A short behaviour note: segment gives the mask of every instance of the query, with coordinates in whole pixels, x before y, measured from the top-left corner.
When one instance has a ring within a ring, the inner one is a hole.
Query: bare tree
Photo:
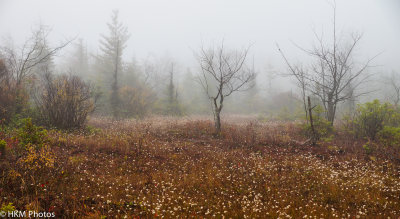
[[[220,114],[223,108],[224,100],[233,93],[237,91],[243,91],[248,89],[252,86],[250,82],[254,80],[256,76],[253,65],[250,67],[246,65],[246,60],[248,55],[249,47],[241,50],[229,50],[224,47],[224,42],[218,47],[213,46],[207,49],[202,46],[200,52],[195,54],[200,65],[201,69],[201,73],[198,78],[199,82],[204,89],[211,102],[214,116],[215,127],[218,134],[221,130],[221,123]]]
[[[361,92],[357,94],[353,92],[348,92],[350,85],[352,91],[356,90],[360,85],[366,81],[369,76],[366,72],[367,68],[371,67],[370,63],[376,56],[368,60],[363,64],[359,65],[354,61],[353,56],[354,52],[362,37],[362,34],[352,33],[348,43],[343,43],[338,37],[336,31],[336,4],[332,4],[333,12],[333,24],[332,43],[325,43],[323,36],[314,32],[315,36],[317,40],[317,44],[313,48],[309,50],[298,47],[305,53],[315,60],[311,65],[309,69],[305,70],[301,68],[296,68],[289,64],[282,52],[281,52],[294,77],[298,78],[299,76],[304,79],[305,84],[308,84],[307,90],[312,94],[318,97],[321,101],[325,110],[325,117],[332,125],[335,118],[338,103],[366,94]]]
[[[390,75],[389,77],[385,78],[384,84],[386,85],[390,85],[390,87],[391,93],[389,99],[390,97],[391,103],[392,101],[395,106],[398,106],[400,102],[400,74],[396,73],[398,72],[393,71]]]
[[[307,107],[307,104],[306,99],[308,87],[309,85],[306,77],[307,73],[303,66],[299,65],[292,65],[288,60],[281,49],[280,48],[278,44],[277,47],[280,53],[288,67],[290,71],[288,76],[293,76],[296,80],[296,85],[300,88],[302,101],[303,101],[303,107],[306,117],[308,123],[308,117],[309,111]]]
[[[4,83],[8,81],[9,77],[8,71],[5,65],[3,60],[1,58],[0,61],[0,83],[1,85],[4,81]]]
[[[0,52],[4,59],[7,67],[11,75],[15,81],[17,86],[21,85],[23,80],[35,73],[34,68],[44,63],[49,61],[54,55],[63,48],[67,46],[72,40],[60,44],[60,45],[53,48],[48,48],[46,44],[44,43],[46,39],[50,32],[50,30],[43,25],[41,25],[33,31],[31,36],[26,40],[20,48],[15,48],[14,46],[2,47],[0,48]]]
[[[6,67],[3,60],[1,58],[0,60],[0,123],[4,121],[1,120],[7,120],[11,117],[13,108],[13,104],[15,100],[15,94],[14,96],[15,89],[11,89],[13,88],[13,84],[10,78],[9,72]]]
[[[46,40],[50,32],[50,29],[43,25],[39,25],[37,29],[34,29],[31,36],[19,47],[15,47],[12,42],[12,40],[8,41],[9,45],[7,46],[0,47],[0,54],[3,60],[7,70],[7,77],[6,77],[8,88],[7,93],[15,97],[12,102],[8,103],[9,112],[16,113],[20,113],[22,110],[26,101],[27,100],[23,83],[30,77],[37,73],[43,73],[49,70],[48,68],[50,65],[52,57],[60,50],[69,44],[72,40],[62,43],[56,47],[50,48],[47,43]]]

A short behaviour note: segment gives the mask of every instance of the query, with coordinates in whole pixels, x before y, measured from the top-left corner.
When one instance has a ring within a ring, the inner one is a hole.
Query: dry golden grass
[[[59,218],[99,218],[103,216],[122,218],[151,217],[210,218],[263,218],[270,217],[307,218],[316,216],[320,218],[386,217],[395,218],[400,217],[400,164],[381,153],[365,155],[362,148],[363,143],[339,134],[332,140],[313,147],[298,143],[306,140],[300,136],[297,124],[275,122],[263,123],[234,120],[224,126],[221,136],[214,136],[212,122],[205,119],[152,118],[147,120],[114,122],[102,119],[91,119],[90,124],[99,129],[87,132],[73,133],[50,132],[51,150],[55,157],[54,167],[48,167],[34,173],[28,172],[14,161],[19,158],[12,157],[2,160],[0,186],[1,204],[13,203],[18,210],[33,209],[41,211],[54,211]]]

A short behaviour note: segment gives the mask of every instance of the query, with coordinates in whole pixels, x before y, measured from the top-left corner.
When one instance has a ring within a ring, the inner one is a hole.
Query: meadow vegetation
[[[298,122],[259,121],[254,117],[227,117],[221,133],[216,137],[212,121],[202,117],[187,118],[165,117],[153,117],[142,120],[126,120],[116,121],[104,118],[90,118],[87,128],[76,131],[47,130],[36,126],[28,119],[23,120],[13,128],[3,127],[0,134],[5,155],[1,160],[0,205],[4,209],[47,211],[55,212],[57,217],[80,218],[191,217],[239,217],[243,218],[286,217],[290,218],[309,217],[398,217],[400,213],[400,149],[398,145],[388,145],[386,140],[359,138],[352,132],[338,126],[330,136],[320,139],[317,146],[311,146],[306,143],[303,125]],[[391,135],[393,128],[382,128],[377,136]]]

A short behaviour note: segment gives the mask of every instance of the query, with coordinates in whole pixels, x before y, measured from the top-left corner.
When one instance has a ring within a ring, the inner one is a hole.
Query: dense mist
[[[200,71],[199,63],[194,54],[203,46],[218,45],[222,43],[228,47],[238,49],[249,48],[248,60],[253,66],[256,73],[256,78],[251,89],[254,102],[249,101],[249,93],[235,92],[234,98],[227,98],[226,111],[236,113],[268,113],[279,110],[282,106],[272,106],[282,97],[298,99],[299,90],[293,77],[287,77],[288,67],[278,50],[277,44],[291,63],[309,65],[310,59],[301,49],[311,49],[317,42],[316,34],[323,37],[329,43],[332,38],[333,26],[333,1],[308,0],[304,1],[195,1],[86,1],[13,1],[1,0],[0,5],[0,33],[3,45],[21,46],[37,26],[44,26],[48,32],[46,43],[51,47],[72,40],[69,44],[52,57],[54,64],[54,73],[74,73],[91,82],[98,83],[102,80],[96,59],[101,53],[101,38],[108,34],[107,23],[111,21],[112,10],[118,11],[118,21],[126,28],[128,35],[121,58],[123,66],[123,74],[128,74],[131,80],[146,79],[151,90],[160,104],[154,108],[163,108],[160,100],[164,99],[172,66],[175,74],[173,84],[176,90],[177,99],[187,113],[205,113],[210,111],[208,102],[196,80]],[[392,72],[400,73],[400,66],[397,60],[400,54],[399,2],[394,0],[376,1],[360,1],[336,1],[336,23],[337,35],[345,43],[352,33],[361,33],[362,37],[353,54],[355,62],[361,63],[376,56],[367,71],[371,76],[364,85],[371,89],[359,91],[368,95],[359,95],[356,101],[363,101],[378,98],[390,101],[390,90],[383,90],[385,81]],[[77,69],[77,44],[85,50],[86,70]],[[137,83],[124,80],[122,84]],[[198,106],[193,107],[193,102],[201,102]],[[249,102],[243,106],[244,99]],[[151,111],[158,112],[163,110],[157,109]]]

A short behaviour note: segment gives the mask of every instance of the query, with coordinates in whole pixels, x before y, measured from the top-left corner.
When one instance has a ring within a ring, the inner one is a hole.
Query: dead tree
[[[311,105],[311,99],[309,95],[308,97],[308,104],[309,118],[311,130],[312,134],[311,132],[311,141],[312,145],[316,145],[316,141],[318,137],[315,130],[312,114],[312,110],[313,108]]]
[[[17,86],[21,85],[24,80],[25,79],[35,73],[34,68],[46,62],[58,52],[63,48],[67,46],[72,40],[60,44],[60,45],[53,48],[47,48],[45,44],[43,43],[51,31],[41,24],[37,29],[33,31],[29,39],[26,40],[20,48],[16,48],[12,46],[5,47],[1,47],[0,50],[6,65]]]
[[[385,78],[384,84],[386,85],[389,84],[392,91],[392,93],[389,98],[390,98],[391,102],[397,107],[399,105],[400,101],[400,75],[397,73],[393,71],[389,77]]]
[[[220,115],[223,108],[224,100],[233,93],[237,91],[243,91],[251,88],[251,81],[255,80],[256,74],[254,70],[254,66],[250,67],[246,65],[246,60],[248,55],[249,47],[239,50],[229,50],[224,47],[223,41],[219,47],[213,46],[207,49],[202,46],[199,53],[195,54],[200,65],[201,69],[201,73],[198,78],[198,81],[204,89],[206,94],[210,100],[214,117],[216,132],[220,134],[221,128],[221,120]]]
[[[9,87],[8,92],[16,97],[11,105],[8,106],[13,113],[20,113],[24,106],[24,82],[33,75],[39,73],[43,73],[43,67],[49,64],[53,56],[63,48],[67,46],[72,40],[62,43],[58,47],[49,48],[46,44],[46,39],[50,32],[50,30],[41,24],[38,28],[33,31],[31,36],[19,47],[14,47],[10,39],[10,45],[6,46],[0,47],[0,53],[4,61],[4,63],[8,71],[7,78]]]
[[[317,44],[310,50],[299,47],[301,50],[315,60],[305,72],[301,69],[297,69],[291,66],[284,56],[286,62],[291,70],[291,74],[297,78],[302,75],[309,86],[307,89],[310,93],[316,96],[320,99],[325,111],[325,118],[333,125],[336,113],[337,105],[342,102],[359,96],[366,93],[362,92],[356,94],[352,92],[347,92],[350,85],[354,91],[368,79],[369,75],[365,72],[371,66],[370,64],[375,57],[367,60],[364,64],[358,65],[353,61],[353,55],[356,48],[362,37],[362,34],[353,33],[347,43],[341,42],[336,32],[336,5],[333,3],[333,25],[332,42],[328,43],[324,41],[323,36],[314,32],[315,36],[317,40]]]
[[[9,72],[6,67],[2,59],[0,59],[0,124],[4,121],[2,120],[7,120],[11,118],[14,103],[15,101],[15,91],[13,83],[10,79],[11,79]]]
[[[309,114],[307,106],[306,98],[308,86],[308,82],[306,77],[307,73],[305,69],[301,66],[299,65],[295,65],[295,66],[291,64],[290,63],[280,48],[278,44],[277,47],[280,53],[288,67],[290,71],[289,76],[294,76],[297,85],[300,89],[301,93],[301,97],[303,102],[303,108],[305,113],[307,124],[308,122],[308,114]]]
[[[1,58],[0,60],[0,84],[6,83],[7,84],[8,84],[9,76],[6,66],[4,63],[4,62]]]

